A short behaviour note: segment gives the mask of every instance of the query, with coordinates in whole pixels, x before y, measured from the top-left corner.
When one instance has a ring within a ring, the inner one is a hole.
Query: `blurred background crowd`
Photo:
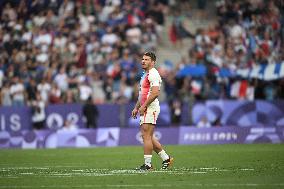
[[[39,100],[45,104],[72,103],[84,103],[91,98],[97,103],[125,103],[136,101],[138,93],[138,85],[142,70],[140,64],[142,54],[146,51],[157,51],[163,44],[162,31],[168,31],[168,39],[176,50],[186,49],[187,55],[178,61],[168,60],[157,65],[164,82],[162,92],[165,100],[172,102],[172,106],[179,106],[179,103],[191,99],[203,100],[208,99],[262,99],[271,100],[284,98],[284,80],[265,81],[257,79],[227,78],[222,78],[215,74],[220,69],[224,67],[233,71],[239,68],[250,68],[256,65],[284,62],[284,2],[280,0],[272,0],[214,1],[214,20],[206,27],[193,31],[185,27],[186,23],[190,22],[197,16],[192,14],[192,1],[180,0],[80,0],[76,1],[68,0],[1,0],[0,5],[0,84],[1,92],[0,101],[2,106],[16,106],[31,105]],[[179,71],[188,65],[203,65],[208,69],[207,74],[201,77],[179,76]],[[207,9],[208,0],[197,0],[198,16],[200,20],[208,20]],[[169,26],[164,24],[167,18],[173,19]],[[184,43],[185,38],[190,39],[190,44]],[[157,54],[159,60],[164,59]]]
[[[174,97],[178,96],[185,100],[190,94],[195,99],[201,100],[212,99],[238,99],[253,100],[258,99],[269,100],[284,99],[284,80],[280,78],[272,81],[268,81],[252,78],[230,77],[224,77],[220,76],[220,72],[223,68],[229,72],[235,72],[239,69],[251,69],[257,66],[266,66],[269,64],[276,64],[283,63],[284,59],[284,1],[264,1],[260,0],[230,1],[215,1],[214,14],[212,19],[212,12],[204,7],[209,1],[199,0],[196,5],[200,10],[198,21],[202,22],[207,19],[208,25],[202,28],[197,28],[195,33],[186,28],[184,23],[189,22],[193,22],[195,18],[187,10],[183,11],[180,7],[175,10],[184,14],[174,14],[173,21],[169,35],[171,42],[178,47],[188,49],[187,56],[182,57],[180,61],[174,63],[170,61],[166,62],[162,65],[166,86],[166,90],[167,96]],[[187,66],[197,66],[207,68],[207,73],[199,77],[182,77],[179,75],[180,71]],[[186,37],[191,38],[192,43],[189,48],[183,41]]]
[[[37,96],[47,103],[64,103],[85,102],[91,95],[97,103],[111,103],[131,101],[136,94],[135,87],[142,71],[140,67],[141,54],[147,49],[155,51],[159,38],[158,34],[163,24],[163,11],[166,6],[163,2],[129,1],[111,0],[101,1],[83,0],[79,1],[65,0],[36,0],[32,1],[21,0],[17,1],[1,1],[0,40],[0,71],[1,104],[5,106],[30,104]]]

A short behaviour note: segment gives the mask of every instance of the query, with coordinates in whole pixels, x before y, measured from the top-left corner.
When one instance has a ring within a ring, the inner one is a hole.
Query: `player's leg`
[[[160,156],[163,161],[162,164],[162,169],[166,169],[170,166],[171,166],[173,162],[173,158],[169,156],[163,148],[160,142],[153,136],[152,138],[153,148],[156,153]]]
[[[152,138],[153,148],[153,149],[157,154],[163,150],[162,146],[158,140],[153,136]]]
[[[152,169],[152,164],[151,164],[153,148],[152,137],[153,137],[154,125],[147,123],[143,123],[140,128],[143,140],[144,146],[144,161],[145,161],[144,165],[142,165],[140,169],[146,170],[151,169]]]
[[[154,135],[152,138],[153,148],[156,153],[160,156],[163,161],[162,164],[162,169],[167,169],[173,162],[173,158],[168,155],[163,148],[161,144],[155,137]],[[160,111],[159,107],[158,109],[157,107],[155,110],[154,108],[153,115],[153,122],[156,124]]]
[[[151,124],[146,123],[142,124],[140,129],[141,129],[142,136],[144,144],[144,154],[147,155],[152,155],[153,147],[152,139],[153,135],[154,127],[152,124]]]

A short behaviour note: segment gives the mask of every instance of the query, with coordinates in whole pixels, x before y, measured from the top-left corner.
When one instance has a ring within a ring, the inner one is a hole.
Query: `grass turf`
[[[153,155],[153,164],[156,170],[149,172],[143,172],[135,171],[134,168],[140,166],[143,162],[142,147],[89,148],[85,149],[61,149],[19,150],[0,150],[0,188],[107,188],[184,188],[274,188],[284,188],[284,144],[262,144],[240,145],[235,144],[233,145],[207,145],[185,146],[166,146],[166,150],[175,158],[174,166],[168,171],[160,171],[161,161],[158,156]]]

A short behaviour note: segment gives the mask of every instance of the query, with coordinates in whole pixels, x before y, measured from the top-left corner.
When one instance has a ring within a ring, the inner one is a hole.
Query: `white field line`
[[[254,171],[254,169],[250,168],[242,168],[238,170],[245,171]]]
[[[0,167],[0,171],[3,170],[23,170],[36,169],[43,170],[55,168],[78,168],[80,167],[80,169],[73,169],[73,171],[84,171],[88,170],[101,171],[111,171],[114,169],[110,169],[102,168],[103,169],[90,168],[82,169],[82,167],[81,166],[52,166],[34,167],[36,166],[31,167],[27,166],[28,167]],[[195,167],[191,168],[182,167],[180,168],[173,168],[169,170],[180,171],[186,171],[195,170],[212,171],[217,171],[224,170],[226,169],[216,168],[199,168]],[[249,171],[253,171],[255,169],[247,168],[239,168],[235,169],[231,169],[232,171],[235,170]],[[118,170],[113,170],[116,171],[120,172],[131,171],[136,171],[133,169],[116,169]],[[158,170],[157,168],[156,172],[164,172],[168,170]]]
[[[172,185],[170,184],[147,184],[143,185],[139,184],[135,185],[136,184],[126,185],[128,184],[112,185],[102,185],[98,184],[92,185],[73,185],[72,188],[123,188],[121,187],[128,188],[149,188],[147,187],[153,188],[159,186],[157,187],[171,188],[179,186],[190,187],[216,187],[214,188],[223,187],[262,187],[269,186],[280,187],[284,186],[284,183],[265,184],[253,183],[228,183],[224,184],[220,183],[212,183],[204,184],[198,183],[194,184],[184,184],[176,183]],[[41,185],[37,186],[33,185],[23,185],[19,186],[13,185],[1,185],[0,188],[2,189],[7,188],[11,189],[16,188],[70,188],[70,185]]]
[[[1,178],[18,178],[27,176],[40,177],[58,177],[60,178],[65,177],[88,176],[114,176],[112,175],[123,176],[121,175],[127,176],[143,174],[156,174],[154,173],[162,174],[179,175],[202,174],[210,173],[214,172],[243,171],[254,171],[254,169],[248,168],[225,169],[214,167],[189,168],[176,168],[168,170],[141,171],[126,169],[110,170],[112,169],[98,169],[90,168],[82,169],[82,167],[76,169],[72,166],[73,169],[66,169],[66,166],[60,167],[61,166],[51,167],[47,167],[10,167],[0,168],[0,172]]]
[[[84,167],[88,168],[90,166],[78,165],[60,165],[52,166],[54,165],[46,166],[28,166],[30,165],[22,166],[18,167],[13,165],[0,165],[0,170],[3,169],[43,169],[58,168],[77,168],[81,167],[80,168]]]

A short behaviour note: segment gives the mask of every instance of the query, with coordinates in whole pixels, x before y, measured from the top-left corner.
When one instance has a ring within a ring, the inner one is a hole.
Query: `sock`
[[[145,164],[149,166],[151,166],[151,161],[152,155],[144,155]]]
[[[169,159],[169,155],[163,150],[158,153],[158,154],[162,159],[164,161],[168,159]]]

